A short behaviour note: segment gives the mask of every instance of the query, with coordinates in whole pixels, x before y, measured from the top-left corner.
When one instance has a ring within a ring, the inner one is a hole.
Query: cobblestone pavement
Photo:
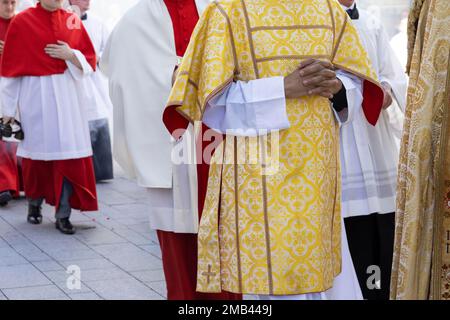
[[[156,233],[150,230],[147,217],[146,191],[124,177],[119,171],[114,181],[98,184],[99,212],[82,214],[74,211],[71,221],[79,230],[74,236],[62,235],[54,226],[53,208],[45,205],[43,210],[44,220],[42,225],[34,226],[26,223],[27,206],[24,198],[11,202],[6,208],[0,208],[0,300],[11,299],[43,299],[47,300],[86,299],[165,299],[166,292],[161,261],[161,253],[157,242]],[[69,274],[68,270],[76,270],[74,274]]]

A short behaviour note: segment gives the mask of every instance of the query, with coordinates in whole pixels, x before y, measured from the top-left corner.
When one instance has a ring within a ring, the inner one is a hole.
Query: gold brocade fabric
[[[408,102],[400,159],[397,198],[396,238],[391,287],[391,299],[450,299],[450,148],[449,143],[450,65],[450,2],[446,0],[417,0],[413,5],[414,10],[410,17],[417,20],[417,24],[411,23],[410,35],[416,35],[412,45]]]
[[[328,99],[315,96],[287,101],[287,112],[291,125],[289,129],[256,138],[228,136],[215,152],[210,171],[205,206],[200,224],[198,262],[198,292],[219,292],[223,290],[237,293],[283,295],[321,292],[331,287],[334,279],[341,269],[340,180],[339,155],[339,131]],[[357,34],[346,13],[335,0],[230,0],[215,2],[207,8],[194,33],[193,38],[182,63],[168,106],[179,106],[177,110],[192,122],[201,121],[206,103],[232,81],[240,80],[247,81],[264,77],[285,76],[294,71],[304,59],[315,58],[331,61],[339,68],[356,74],[377,84],[376,76]]]

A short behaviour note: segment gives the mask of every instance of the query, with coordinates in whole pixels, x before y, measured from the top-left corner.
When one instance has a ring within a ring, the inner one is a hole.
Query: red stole
[[[4,50],[1,64],[2,66],[2,76],[7,77],[36,76],[46,76],[65,73],[67,66],[65,61],[59,59],[55,59],[46,54],[44,50],[48,44],[57,44],[58,40],[64,41],[73,49],[79,50],[85,57],[95,71],[96,65],[96,54],[92,43],[80,19],[74,14],[61,9],[56,10],[52,12],[45,10],[39,3],[34,7],[26,10],[16,16],[12,21],[7,32]]]

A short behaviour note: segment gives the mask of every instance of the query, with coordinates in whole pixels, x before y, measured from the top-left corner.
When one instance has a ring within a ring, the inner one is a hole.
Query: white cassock
[[[89,106],[88,113],[88,121],[103,119],[112,117],[112,104],[109,95],[108,79],[104,75],[101,70],[97,70],[86,80],[92,83],[90,86],[92,89],[92,93],[95,99],[95,102]],[[87,19],[83,20],[83,24],[94,46],[98,59],[97,61],[100,62],[110,33],[105,24],[97,17],[88,12]]]
[[[94,71],[82,53],[77,50],[73,50],[82,66],[82,70],[71,63],[66,61],[68,68],[63,74],[35,77],[27,76],[1,79],[1,99],[4,116],[14,117],[18,111],[26,139],[19,143],[17,155],[26,158],[34,160],[62,160],[84,158],[92,155],[91,143],[85,107],[91,99],[86,90],[84,79]]]
[[[100,64],[102,69],[109,79],[110,95],[114,109],[114,144],[113,151],[115,159],[130,178],[136,179],[139,185],[149,189],[150,213],[150,224],[153,229],[183,233],[197,233],[198,227],[197,173],[195,165],[173,165],[172,152],[175,143],[162,122],[162,116],[172,85],[172,75],[179,61],[176,51],[172,20],[163,0],[141,0],[138,4],[128,11],[114,29],[107,44]],[[189,143],[193,149],[194,144],[188,137],[194,138],[191,127],[179,143]],[[198,0],[196,4],[200,15],[209,2],[209,0]]]
[[[269,131],[286,129],[290,127],[286,109],[286,103],[283,77],[273,77],[244,82],[240,81],[233,83],[207,105],[203,119],[204,123],[215,130],[229,135],[254,136],[265,134]],[[246,296],[245,299],[273,300],[312,300],[345,299],[353,300],[362,299],[362,295],[350,255],[343,222],[342,224],[342,276],[348,286],[345,291],[340,290],[335,294],[328,292],[315,293],[299,295],[275,296]],[[350,115],[360,108],[362,101],[362,83],[360,79],[346,72],[338,71],[338,77],[345,86],[347,95],[348,109],[338,113],[333,110],[340,125],[349,121]]]
[[[383,110],[376,126],[372,126],[365,121],[363,112],[360,107],[352,116],[353,120],[341,127],[341,155],[343,192],[342,197],[342,210],[344,218],[348,217],[366,215],[374,213],[391,213],[395,211],[397,168],[398,164],[399,152],[397,136],[401,129],[402,120],[398,123],[398,113],[404,112],[406,101],[407,79],[402,67],[390,45],[388,37],[379,21],[367,11],[360,10],[360,19],[352,20],[358,31],[363,44],[367,51],[381,83],[386,83],[391,86],[396,103],[386,110]]]

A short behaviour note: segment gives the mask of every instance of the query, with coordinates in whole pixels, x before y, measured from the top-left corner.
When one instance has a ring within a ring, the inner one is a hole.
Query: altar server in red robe
[[[96,67],[96,54],[89,37],[80,20],[77,16],[62,9],[63,0],[40,0],[37,5],[18,14],[11,23],[6,38],[2,60],[2,69],[1,96],[4,120],[12,123],[18,111],[25,137],[19,145],[17,155],[23,158],[22,162],[25,193],[29,203],[28,222],[32,224],[42,224],[41,206],[44,200],[56,208],[56,228],[66,234],[74,234],[75,229],[69,220],[72,208],[84,211],[96,211],[98,207],[92,159],[92,152],[88,124],[83,107],[89,99],[84,88],[83,78],[93,72]]]

